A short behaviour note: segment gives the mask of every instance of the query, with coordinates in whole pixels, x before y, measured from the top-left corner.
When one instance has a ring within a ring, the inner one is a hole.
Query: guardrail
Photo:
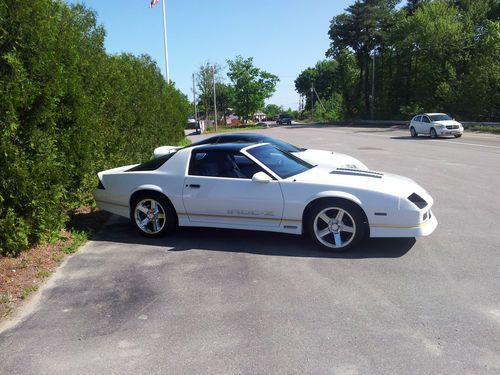
[[[349,125],[357,126],[361,125],[384,126],[408,126],[411,121],[403,120],[341,120],[337,121],[333,121],[325,124],[340,125],[348,126]],[[468,126],[480,125],[485,126],[500,126],[500,122],[466,122],[460,121],[463,125]]]

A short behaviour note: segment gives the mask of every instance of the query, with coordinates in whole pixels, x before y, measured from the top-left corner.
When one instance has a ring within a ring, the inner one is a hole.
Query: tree
[[[395,5],[400,1],[392,0],[357,0],[355,3],[347,8],[345,13],[333,18],[330,24],[329,36],[331,40],[331,44],[329,49],[326,53],[327,57],[335,57],[342,50],[349,48],[353,50],[356,56],[360,70],[359,85],[358,92],[363,95],[366,113],[370,108],[370,76],[369,72],[370,68],[371,56],[380,45],[382,41],[383,30],[389,26],[390,14],[394,11]]]
[[[267,104],[264,110],[265,113],[267,118],[272,118],[280,114],[280,113],[284,112],[284,110],[283,106],[279,106],[275,104]]]
[[[216,83],[223,81],[220,76],[222,68],[219,64],[211,64],[208,60],[206,63],[200,66],[198,71],[196,74],[197,84],[199,92],[199,109],[205,113],[205,120],[208,121],[210,112],[212,114],[214,110],[213,101],[213,93],[214,77]]]
[[[226,123],[226,116],[231,114],[230,109],[231,104],[234,100],[234,90],[232,86],[221,82],[216,82],[216,98],[217,110],[219,114],[223,114],[218,118],[223,117],[224,119],[224,123]]]
[[[234,88],[234,98],[233,106],[237,115],[241,116],[245,121],[249,118],[258,110],[264,107],[264,101],[274,93],[279,78],[271,73],[261,70],[253,65],[253,58],[245,58],[238,56],[233,60],[228,60],[229,71],[227,75],[230,79]]]

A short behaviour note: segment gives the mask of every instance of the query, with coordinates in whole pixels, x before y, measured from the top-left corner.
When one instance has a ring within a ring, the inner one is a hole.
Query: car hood
[[[461,125],[460,123],[454,120],[445,120],[441,121],[437,121],[433,123],[435,124],[440,125],[450,126],[451,125]]]
[[[423,188],[410,178],[393,174],[386,173],[367,170],[361,170],[345,168],[338,168],[332,169],[320,167],[315,167],[305,172],[289,178],[297,182],[312,183],[332,185],[334,189],[340,188],[355,189],[377,192],[405,198],[414,193],[418,194],[429,203],[433,204],[433,199]]]
[[[337,168],[341,167],[346,168],[354,168],[364,170],[369,170],[362,162],[355,158],[345,154],[337,153],[323,150],[309,149],[305,149],[307,150],[292,153],[296,156],[309,163],[313,165],[317,165],[321,167],[333,168]]]

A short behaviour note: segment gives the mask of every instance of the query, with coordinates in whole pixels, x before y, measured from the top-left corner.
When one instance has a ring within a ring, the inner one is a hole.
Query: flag
[[[153,8],[158,2],[160,0],[151,0],[151,2],[149,8]]]

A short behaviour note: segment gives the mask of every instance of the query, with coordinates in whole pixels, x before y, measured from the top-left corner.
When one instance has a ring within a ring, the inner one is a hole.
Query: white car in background
[[[364,170],[368,170],[367,166],[356,158],[345,154],[322,150],[301,148],[290,144],[278,139],[261,134],[253,133],[229,133],[227,134],[221,134],[213,136],[192,144],[191,146],[209,144],[240,143],[269,143],[282,150],[288,152],[301,159],[313,165],[330,168],[347,168]],[[166,146],[162,146],[154,149],[154,156],[155,158],[175,151],[181,147]]]
[[[456,138],[462,137],[464,130],[462,124],[455,120],[445,113],[425,113],[420,115],[416,115],[411,121],[409,127],[410,133],[412,137],[416,137],[420,134],[429,135],[432,139],[442,136],[453,136]]]
[[[191,226],[268,231],[301,235],[306,232],[318,246],[328,250],[341,251],[349,249],[365,237],[412,237],[429,235],[436,229],[437,221],[431,210],[433,199],[423,188],[408,178],[379,172],[344,168],[326,168],[312,165],[268,143],[225,143],[189,146],[158,157],[143,164],[120,167],[98,173],[99,185],[94,192],[94,198],[101,209],[129,218],[137,230],[145,236],[156,237],[169,233],[179,226]]]

